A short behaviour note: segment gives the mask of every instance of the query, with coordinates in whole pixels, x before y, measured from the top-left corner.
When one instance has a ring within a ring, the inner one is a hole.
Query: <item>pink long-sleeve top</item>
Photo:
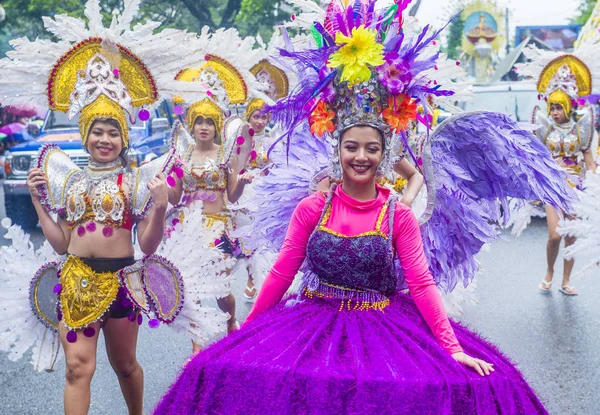
[[[416,305],[441,346],[451,354],[463,351],[451,326],[426,261],[420,231],[417,220],[411,209],[397,202],[394,212],[393,246],[401,264],[407,285]],[[306,250],[309,237],[317,226],[326,202],[325,196],[319,192],[302,200],[297,207],[292,217],[284,243],[276,262],[268,275],[246,322],[250,322],[258,315],[280,302],[283,296],[291,284],[306,256]],[[333,197],[331,215],[327,227],[332,230],[347,236],[353,236],[375,229],[378,215],[391,194],[389,190],[379,186],[377,198],[369,201],[359,201],[350,197],[343,191],[342,186],[338,186]],[[387,212],[381,228],[384,233],[389,234],[389,222]]]

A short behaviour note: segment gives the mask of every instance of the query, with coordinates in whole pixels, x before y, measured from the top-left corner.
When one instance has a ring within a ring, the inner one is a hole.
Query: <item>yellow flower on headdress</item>
[[[383,53],[383,45],[376,42],[376,31],[367,29],[363,26],[352,29],[352,33],[350,37],[346,36],[339,32],[336,35],[336,44],[346,44],[329,57],[328,67],[333,68],[343,66],[341,81],[347,81],[352,85],[359,82],[368,81],[372,76],[371,71],[367,65],[378,66],[384,64]]]
[[[335,124],[332,122],[336,114],[334,111],[329,109],[326,103],[322,100],[320,100],[311,115],[309,120],[310,124],[310,131],[313,135],[316,134],[319,138],[323,136],[325,132],[333,132],[335,129]]]

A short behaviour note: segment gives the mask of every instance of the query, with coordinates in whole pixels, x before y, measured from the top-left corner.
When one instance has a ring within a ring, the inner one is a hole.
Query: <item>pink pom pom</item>
[[[214,244],[216,246],[220,245],[221,244],[221,240],[219,239],[215,239]]]
[[[440,69],[438,67],[436,64],[434,67],[434,71],[435,69],[436,71]]]
[[[255,132],[252,127],[251,129],[250,127],[249,132],[249,134],[252,138],[255,134]]]
[[[581,105],[585,105],[585,101],[586,102],[584,98],[580,98],[578,101],[578,104]]]
[[[84,336],[89,338],[94,337],[95,333],[96,335],[96,330],[92,327],[86,327],[83,332]]]
[[[176,186],[176,182],[174,178],[172,176],[168,176],[166,180],[168,185],[171,187],[175,187]]]
[[[77,340],[77,333],[74,331],[69,331],[66,336],[67,341],[70,343],[75,343]]]
[[[291,15],[291,20],[294,21],[295,21],[296,17],[296,15],[294,14]]]
[[[183,108],[179,105],[175,105],[173,109],[173,112],[177,115],[181,115],[183,112]]]
[[[213,95],[211,91],[209,90],[208,91],[207,89],[206,94],[210,97]]]
[[[144,109],[142,109],[138,114],[138,118],[142,121],[146,121],[150,118],[150,114],[148,110]]]
[[[241,152],[241,148],[238,147],[236,151],[237,154],[239,155]]]
[[[113,69],[113,73],[115,77],[118,77],[119,75],[119,70],[117,69]]]
[[[251,160],[255,160],[257,158],[257,154],[256,151],[252,150],[250,154],[250,158]]]
[[[456,61],[456,65],[459,66],[460,66],[461,63],[458,61]]]
[[[181,179],[183,177],[184,173],[183,169],[180,167],[176,167],[174,170],[175,173],[177,177]]]
[[[245,143],[245,138],[242,136],[238,136],[237,139],[237,144],[241,146],[242,145]]]

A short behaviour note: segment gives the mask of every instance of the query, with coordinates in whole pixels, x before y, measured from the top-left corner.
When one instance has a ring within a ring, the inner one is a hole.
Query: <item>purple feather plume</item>
[[[567,182],[566,173],[553,160],[547,149],[530,131],[523,128],[504,114],[489,112],[474,112],[455,116],[442,123],[431,137],[431,146],[436,194],[434,212],[430,220],[421,227],[425,251],[436,283],[444,290],[451,291],[459,282],[466,286],[474,277],[479,268],[475,256],[484,244],[498,237],[501,231],[496,223],[500,218],[500,206],[504,207],[505,216],[509,214],[507,198],[516,198],[530,200],[538,200],[559,210],[570,212],[576,195]]]
[[[289,152],[287,152],[285,146],[279,145],[273,150],[270,156],[274,166],[268,175],[260,178],[255,187],[256,198],[262,202],[256,211],[251,212],[251,216],[254,218],[252,235],[256,235],[259,244],[266,245],[271,249],[278,252],[281,248],[293,212],[300,201],[309,195],[309,185],[314,176],[319,172],[329,166],[332,148],[322,140],[313,137],[309,130],[308,122],[304,122],[298,126],[292,134],[290,139]]]

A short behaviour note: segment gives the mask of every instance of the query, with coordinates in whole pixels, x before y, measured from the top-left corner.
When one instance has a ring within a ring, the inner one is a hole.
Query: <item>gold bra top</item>
[[[583,110],[583,115],[576,121],[570,120],[564,124],[558,124],[546,115],[542,110],[537,107],[534,110],[532,122],[540,127],[535,132],[551,153],[554,158],[565,157],[572,159],[576,159],[580,153],[588,151],[590,147],[595,129],[595,112],[594,107],[590,106]]]
[[[122,188],[123,173],[119,173],[116,178],[107,178],[96,184],[92,191],[88,194],[88,181],[85,176],[70,187],[67,193],[66,214],[66,219],[69,229],[73,229],[79,225],[88,222],[97,222],[115,228],[123,228],[131,231],[133,224],[133,220],[128,201]]]
[[[262,170],[270,164],[270,160],[268,156],[268,148],[266,144],[265,140],[268,136],[265,132],[259,136],[254,137],[255,142],[255,146],[253,152],[250,157],[248,164],[248,169],[251,170],[259,169]]]
[[[228,170],[225,166],[221,165],[214,160],[208,162],[203,164],[192,164],[191,168],[187,168],[184,183],[184,193],[192,193],[200,189],[212,191],[226,191],[227,187],[227,182]]]

